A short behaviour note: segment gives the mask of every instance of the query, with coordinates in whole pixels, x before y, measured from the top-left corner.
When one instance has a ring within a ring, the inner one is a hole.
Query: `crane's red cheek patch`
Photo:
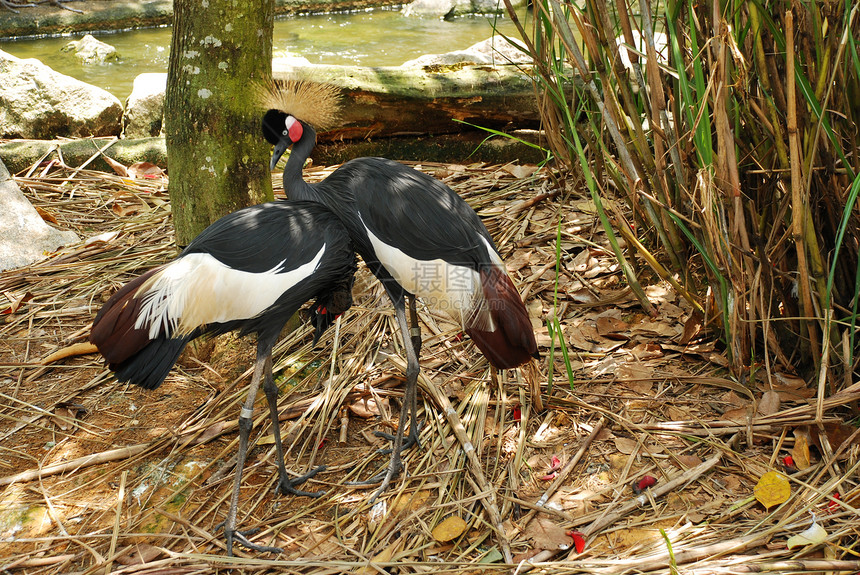
[[[303,128],[301,123],[293,118],[293,123],[288,122],[288,131],[290,140],[294,143],[299,141],[301,139],[303,132]]]

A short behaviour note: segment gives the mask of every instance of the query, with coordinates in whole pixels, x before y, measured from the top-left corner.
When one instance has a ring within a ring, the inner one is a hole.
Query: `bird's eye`
[[[284,136],[288,136],[289,132],[288,130],[284,130],[283,132],[282,130],[282,135]]]

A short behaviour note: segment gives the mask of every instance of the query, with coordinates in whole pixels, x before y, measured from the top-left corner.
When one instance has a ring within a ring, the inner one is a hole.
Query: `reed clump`
[[[857,3],[723,2],[701,3],[670,0],[662,3],[591,0],[569,4],[556,0],[537,0],[527,18],[519,18],[505,1],[534,60],[533,75],[550,151],[560,171],[586,183],[609,235],[622,234],[626,250],[614,245],[629,282],[647,311],[650,306],[638,286],[636,262],[646,262],[650,271],[673,283],[702,315],[705,324],[722,339],[735,376],[752,384],[771,377],[774,369],[797,370],[832,392],[847,382],[856,370],[860,345],[856,336],[860,277],[857,246],[860,241],[860,138],[860,20]],[[622,197],[625,210],[603,200]]]

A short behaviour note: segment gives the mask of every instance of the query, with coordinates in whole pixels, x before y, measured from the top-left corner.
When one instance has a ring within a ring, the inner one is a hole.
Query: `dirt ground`
[[[405,453],[407,471],[371,507],[369,490],[344,484],[374,475],[388,463],[375,430],[391,431],[399,412],[403,364],[390,306],[367,270],[360,270],[354,307],[313,349],[310,328],[298,322],[284,331],[274,357],[288,469],[299,474],[322,463],[328,468],[303,487],[326,492],[316,499],[278,495],[272,433],[263,398],[258,401],[239,505],[239,525],[260,530],[250,538],[259,544],[281,546],[283,554],[260,554],[236,547],[236,558],[227,558],[217,525],[225,519],[233,479],[238,417],[254,355],[253,342],[228,336],[191,345],[163,386],[151,393],[115,382],[96,355],[83,349],[92,315],[122,283],[175,255],[164,175],[80,171],[54,163],[18,175],[17,182],[47,220],[78,232],[83,241],[33,266],[0,275],[0,571],[25,574],[112,573],[458,573],[513,572],[555,573],[625,573],[858,572],[858,433],[850,423],[859,392],[853,384],[817,404],[816,389],[795,374],[771,372],[750,389],[732,377],[714,335],[666,283],[655,281],[646,290],[659,315],[645,316],[628,289],[594,213],[594,205],[575,187],[527,166],[417,165],[457,190],[483,216],[532,315],[542,357],[532,370],[495,373],[451,320],[423,308],[421,446]],[[332,168],[309,170],[307,179],[323,178]]]

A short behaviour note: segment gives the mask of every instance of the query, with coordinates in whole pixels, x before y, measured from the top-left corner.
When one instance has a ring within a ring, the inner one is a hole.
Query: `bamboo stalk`
[[[809,336],[804,346],[809,348],[816,366],[820,365],[816,331],[814,324],[815,313],[809,291],[812,284],[807,259],[807,247],[804,243],[806,216],[808,205],[805,201],[801,158],[797,116],[795,87],[796,83],[795,75],[794,29],[793,14],[790,10],[785,13],[787,102],[788,106],[788,131],[791,172],[792,224],[791,228],[796,252],[798,272],[797,285],[802,312],[801,325]]]

